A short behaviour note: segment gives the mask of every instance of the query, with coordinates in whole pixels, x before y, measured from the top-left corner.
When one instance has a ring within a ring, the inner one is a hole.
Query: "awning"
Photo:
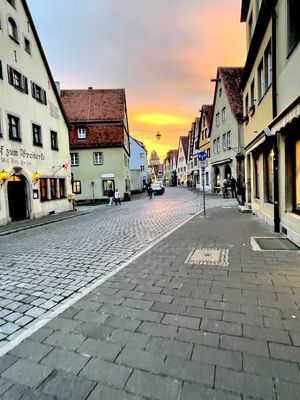
[[[293,103],[282,112],[273,120],[269,126],[271,130],[271,135],[274,135],[282,129],[289,123],[294,119],[299,118],[300,116],[300,97],[298,97]]]
[[[247,154],[251,152],[256,148],[265,142],[266,138],[266,135],[261,133],[253,140],[247,145],[246,145],[244,149]]]
[[[224,159],[221,160],[217,161],[216,161],[211,164],[213,166],[221,164],[229,163],[232,162],[232,158],[228,158]]]

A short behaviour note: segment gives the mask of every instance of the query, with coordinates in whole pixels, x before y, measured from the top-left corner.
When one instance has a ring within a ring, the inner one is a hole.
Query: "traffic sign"
[[[206,152],[204,151],[202,151],[198,153],[198,158],[201,162],[202,161],[206,160],[207,156]]]
[[[200,166],[205,168],[207,165],[207,160],[201,160],[200,162]]]

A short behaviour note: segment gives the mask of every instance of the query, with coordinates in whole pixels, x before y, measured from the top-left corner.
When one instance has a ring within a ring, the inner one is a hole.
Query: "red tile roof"
[[[243,71],[243,67],[218,67],[218,75],[222,80],[226,93],[232,112],[236,119],[242,118],[243,114],[243,102],[242,93],[239,89],[239,87]]]
[[[61,90],[61,100],[69,122],[76,122],[108,121],[123,121],[125,116],[126,108],[125,89],[73,89],[71,90]]]
[[[77,126],[73,124],[69,126],[70,149],[97,147],[119,147],[124,145],[124,128],[122,124],[95,124],[86,126],[87,132],[87,139],[77,139]]]

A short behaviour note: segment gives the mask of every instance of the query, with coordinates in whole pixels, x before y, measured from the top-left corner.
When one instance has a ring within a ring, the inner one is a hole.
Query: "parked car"
[[[157,180],[152,183],[157,183],[161,185],[163,188],[164,186],[164,184],[162,180]]]
[[[162,195],[164,193],[165,189],[163,185],[158,182],[153,182],[151,185],[152,191],[153,189],[153,194],[156,195]]]

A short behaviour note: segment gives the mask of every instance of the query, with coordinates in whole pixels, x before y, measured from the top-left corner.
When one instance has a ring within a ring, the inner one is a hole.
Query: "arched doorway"
[[[28,218],[27,211],[27,197],[26,184],[26,180],[23,175],[14,175],[10,177],[7,186],[8,198],[9,210],[9,214],[12,221],[24,220]]]
[[[231,168],[228,164],[225,166],[224,177],[224,178],[228,179],[231,178]]]

